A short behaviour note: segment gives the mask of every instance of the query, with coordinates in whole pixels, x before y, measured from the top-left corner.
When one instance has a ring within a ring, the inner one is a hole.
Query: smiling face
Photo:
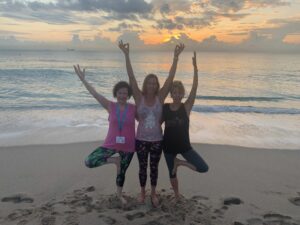
[[[123,88],[118,89],[116,93],[116,98],[118,103],[121,104],[126,104],[127,101],[129,96],[128,95],[128,89],[125,87],[121,87]]]
[[[159,90],[159,82],[157,76],[153,74],[148,74],[150,75],[147,75],[144,81],[143,86],[143,94],[146,95],[157,95]]]
[[[176,87],[172,89],[171,94],[171,98],[172,98],[174,103],[180,103],[184,96],[184,94],[180,88]]]
[[[183,85],[181,81],[174,81],[172,85],[170,93],[171,97],[172,98],[174,103],[180,103],[182,99],[183,99],[185,94],[185,90]]]
[[[148,80],[146,84],[146,92],[150,94],[155,94],[157,92],[158,86],[157,80],[155,78],[152,78],[148,79]]]

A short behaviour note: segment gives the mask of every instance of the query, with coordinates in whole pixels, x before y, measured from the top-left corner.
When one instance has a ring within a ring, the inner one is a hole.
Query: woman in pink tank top
[[[119,45],[125,56],[127,72],[129,77],[129,81],[133,91],[133,95],[137,108],[137,112],[138,124],[136,140],[136,149],[139,162],[139,177],[141,189],[140,202],[144,203],[146,195],[145,189],[147,177],[148,155],[150,155],[150,167],[151,189],[151,200],[153,207],[158,207],[159,203],[156,192],[157,179],[158,175],[158,166],[162,151],[162,139],[163,139],[161,127],[162,106],[169,91],[176,72],[178,57],[184,48],[184,44],[177,45],[174,51],[174,56],[172,65],[169,72],[169,75],[162,88],[160,88],[158,79],[156,75],[150,74],[145,77],[142,90],[139,89],[132,68],[129,55],[129,44],[124,44],[120,40]]]
[[[117,101],[118,102],[111,102],[102,95],[96,92],[96,90],[85,80],[85,70],[82,71],[78,65],[74,67],[75,71],[79,78],[88,90],[102,106],[106,109],[109,114],[108,121],[109,119],[109,127],[107,135],[103,144],[91,153],[85,160],[85,165],[90,168],[98,167],[105,164],[112,163],[117,166],[117,175],[116,180],[117,190],[117,194],[123,205],[127,203],[126,199],[122,195],[122,189],[125,179],[125,174],[128,167],[129,166],[135,151],[135,116],[136,112],[135,105],[127,103],[127,100],[132,96],[132,90],[128,83],[124,81],[121,81],[116,84],[113,89],[113,94]],[[116,153],[120,155],[117,157],[111,157]]]

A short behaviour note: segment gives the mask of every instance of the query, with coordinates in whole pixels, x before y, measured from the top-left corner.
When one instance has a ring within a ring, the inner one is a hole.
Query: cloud
[[[177,24],[181,24],[186,27],[193,28],[200,28],[208,26],[210,26],[211,22],[211,18],[206,17],[200,18],[195,17],[193,18],[187,18],[179,16],[178,15],[175,19],[175,20]]]
[[[117,39],[116,44],[121,40],[125,43],[129,43],[130,45],[130,49],[136,50],[145,49],[149,48],[149,46],[145,45],[145,43],[141,40],[139,36],[139,32],[133,31],[124,31],[124,33],[120,35]]]
[[[183,29],[183,25],[181,24],[176,23],[176,22],[171,19],[160,19],[162,20],[158,20],[156,21],[157,25],[153,27],[161,30],[163,29],[172,30],[176,29],[181,30]]]
[[[288,1],[284,0],[249,0],[245,2],[251,7],[271,7],[286,6],[291,4]]]
[[[131,24],[123,22],[124,23],[120,23],[118,26],[118,27],[108,29],[110,30],[108,31],[118,32],[126,30],[132,30],[137,28],[140,29],[142,28],[142,26],[138,24]]]
[[[149,13],[152,9],[152,5],[143,0],[87,0],[82,0],[72,1],[66,0],[62,0],[57,3],[57,7],[74,11],[95,11],[102,10],[107,12],[128,13],[139,13],[137,14]]]
[[[157,11],[164,15],[165,14],[170,15],[178,13],[176,12],[181,12],[188,13],[190,10],[193,2],[188,0],[152,0],[152,12],[156,12]]]
[[[119,40],[123,40],[124,43],[129,42],[132,51],[173,51],[175,45],[179,43],[184,43],[186,47],[186,51],[221,51],[234,52],[238,51],[249,52],[291,52],[300,53],[300,44],[291,44],[283,42],[284,35],[274,36],[270,36],[271,30],[258,30],[256,31],[252,31],[248,33],[248,38],[239,44],[229,43],[219,40],[216,35],[212,35],[202,40],[195,40],[191,38],[186,34],[182,32],[177,38],[173,37],[167,42],[165,43],[153,45],[147,45],[141,40],[139,31],[124,31],[118,38],[116,42],[113,42],[106,38],[100,36],[96,36],[91,40],[82,40],[78,34],[73,34],[72,40],[68,42],[47,43],[43,42],[21,41],[18,40],[12,35],[0,38],[0,49],[37,49],[35,50],[46,49],[61,50],[71,48],[78,50],[107,51],[118,51],[117,44]],[[283,30],[283,27],[279,28]],[[275,30],[272,32],[276,33]]]
[[[203,8],[210,9],[210,11],[212,7],[216,9],[220,13],[237,12],[247,8],[260,8],[273,7],[286,6],[291,4],[288,1],[284,0],[225,0],[227,1],[221,0],[201,0],[197,3]]]
[[[169,4],[165,3],[160,7],[160,13],[163,14],[169,14],[171,11]]]
[[[245,4],[245,0],[226,0],[228,1],[220,0],[210,0],[210,5],[215,7],[219,9],[220,11],[225,12],[231,12],[229,11],[235,12],[239,11],[243,8]]]
[[[25,32],[12,31],[6,30],[0,30],[0,36],[7,37],[12,36],[14,37],[16,35],[26,35],[30,33]]]
[[[139,21],[139,17],[138,16],[134,14],[118,13],[110,13],[109,15],[105,16],[102,17],[106,19],[107,20],[127,20],[134,21],[138,22]]]
[[[42,21],[53,24],[61,24],[76,23],[77,16],[72,13],[80,11],[85,12],[98,12],[100,11],[105,12],[109,15],[104,19],[113,19],[117,20],[122,19],[138,20],[137,14],[143,17],[150,17],[146,15],[152,11],[152,5],[143,0],[78,0],[74,1],[68,0],[62,0],[55,2],[46,3],[38,1],[23,2],[19,0],[7,0],[0,3],[0,12],[3,17],[13,18],[21,20],[34,21]],[[96,21],[90,21],[93,23]]]

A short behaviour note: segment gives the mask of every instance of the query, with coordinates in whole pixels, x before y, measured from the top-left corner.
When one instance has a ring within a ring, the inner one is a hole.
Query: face
[[[127,102],[128,98],[128,89],[124,87],[122,88],[120,88],[116,93],[117,102],[121,104],[125,104]]]
[[[171,92],[171,98],[172,98],[174,103],[180,103],[184,96],[183,92],[178,88],[174,88]]]
[[[158,84],[156,78],[152,77],[153,78],[150,78],[147,80],[146,87],[147,94],[154,94],[156,93],[158,88]]]

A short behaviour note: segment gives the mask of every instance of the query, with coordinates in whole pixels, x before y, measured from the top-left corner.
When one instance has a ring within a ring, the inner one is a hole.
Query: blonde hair
[[[171,94],[173,90],[177,88],[184,96],[185,94],[185,89],[182,82],[178,80],[174,80],[176,81],[173,81],[170,91]]]
[[[156,80],[158,87],[157,85],[157,90],[155,91],[155,95],[157,95],[159,91],[160,87],[159,81],[157,76],[154,74],[148,74],[145,78],[143,83],[142,94],[145,95],[146,93],[146,85],[148,81],[152,78],[153,78]]]

